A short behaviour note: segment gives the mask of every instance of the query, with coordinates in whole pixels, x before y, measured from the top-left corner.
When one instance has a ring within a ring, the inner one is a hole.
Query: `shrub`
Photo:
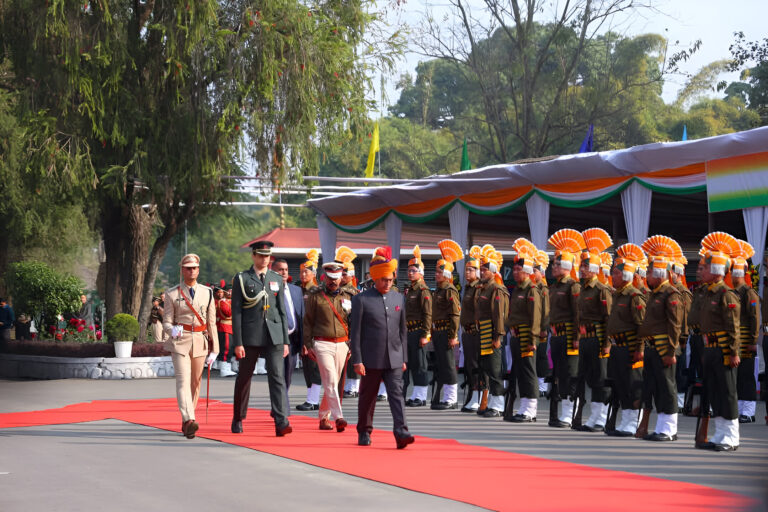
[[[32,340],[33,341],[11,341],[2,348],[2,352],[23,355],[32,355],[58,357],[103,357],[110,358],[115,357],[113,345],[105,342],[87,343]],[[156,357],[168,355],[160,344],[147,344],[139,343],[133,345],[132,357]]]
[[[116,315],[105,323],[105,332],[110,342],[119,341],[135,341],[139,333],[139,325],[137,320],[132,315],[121,313]]]
[[[24,312],[33,317],[39,327],[47,323],[54,323],[56,318],[61,314],[76,311],[80,308],[80,297],[84,285],[80,280],[69,274],[59,273],[44,263],[35,261],[27,261],[11,264],[5,278],[9,293],[12,297],[14,309],[17,313]]]

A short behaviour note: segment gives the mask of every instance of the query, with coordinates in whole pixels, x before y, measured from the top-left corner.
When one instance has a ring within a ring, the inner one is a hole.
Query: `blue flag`
[[[687,135],[687,126],[684,124],[683,132],[681,141],[687,141],[688,136]]]
[[[579,152],[580,153],[593,152],[593,136],[594,128],[593,124],[590,124],[588,129],[587,134],[582,143]]]

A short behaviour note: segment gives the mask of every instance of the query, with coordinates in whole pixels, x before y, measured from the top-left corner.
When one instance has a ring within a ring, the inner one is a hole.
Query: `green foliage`
[[[105,333],[109,340],[110,341],[135,341],[139,333],[139,324],[135,317],[129,314],[119,313],[110,319],[105,326]]]
[[[34,318],[39,326],[52,322],[61,314],[79,310],[80,304],[80,296],[84,286],[78,279],[71,275],[58,272],[43,262],[30,261],[11,264],[5,278],[9,292],[13,298],[14,307],[18,313],[26,313]]]

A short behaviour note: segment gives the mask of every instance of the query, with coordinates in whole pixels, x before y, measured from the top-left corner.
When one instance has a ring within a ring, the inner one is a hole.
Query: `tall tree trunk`
[[[139,205],[129,205],[125,207],[124,224],[124,237],[126,241],[123,254],[123,263],[121,270],[122,307],[124,312],[134,316],[138,316],[142,298],[142,290],[147,267],[154,215],[154,207],[147,212]]]
[[[184,221],[177,218],[173,218],[165,225],[161,233],[155,241],[152,247],[143,281],[143,290],[141,304],[138,315],[140,330],[138,342],[146,342],[148,323],[152,305],[152,294],[158,269],[161,262],[171,241],[178,231],[180,224]],[[187,216],[186,211],[182,216],[186,219]]]
[[[120,213],[123,208],[119,205],[102,204],[102,215],[101,224],[105,255],[105,294],[104,299],[106,306],[106,320],[110,319],[117,314],[121,312],[122,306],[121,275],[121,268],[123,260],[123,231],[121,227],[122,222]]]

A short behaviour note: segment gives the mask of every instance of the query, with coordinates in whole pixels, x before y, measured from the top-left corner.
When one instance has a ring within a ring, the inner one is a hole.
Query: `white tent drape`
[[[319,214],[316,216],[317,220],[318,231],[321,247],[323,264],[334,260],[336,247],[337,235],[337,229],[324,214]]]
[[[647,239],[649,227],[651,206],[652,192],[650,189],[645,187],[635,180],[628,187],[623,190],[621,194],[625,225],[629,242],[635,244],[640,245]]]
[[[468,248],[468,224],[469,212],[464,206],[457,202],[448,212],[451,237],[465,252]],[[455,265],[462,287],[465,285],[464,273],[464,268],[465,260],[463,259],[455,263]]]
[[[399,262],[401,241],[402,221],[398,216],[391,212],[385,220],[385,226],[387,237],[387,244],[392,248],[392,257]]]
[[[550,203],[535,193],[526,201],[526,207],[530,231],[531,241],[535,246],[541,250],[545,250],[547,245],[550,207]]]
[[[765,264],[764,264],[766,240],[766,234],[768,230],[768,207],[755,207],[742,210],[743,214],[747,237],[747,241],[752,245],[755,250],[755,254],[752,259],[752,263],[756,265],[760,265],[760,272],[761,278],[765,273]],[[762,298],[764,284],[761,279],[759,290]]]

